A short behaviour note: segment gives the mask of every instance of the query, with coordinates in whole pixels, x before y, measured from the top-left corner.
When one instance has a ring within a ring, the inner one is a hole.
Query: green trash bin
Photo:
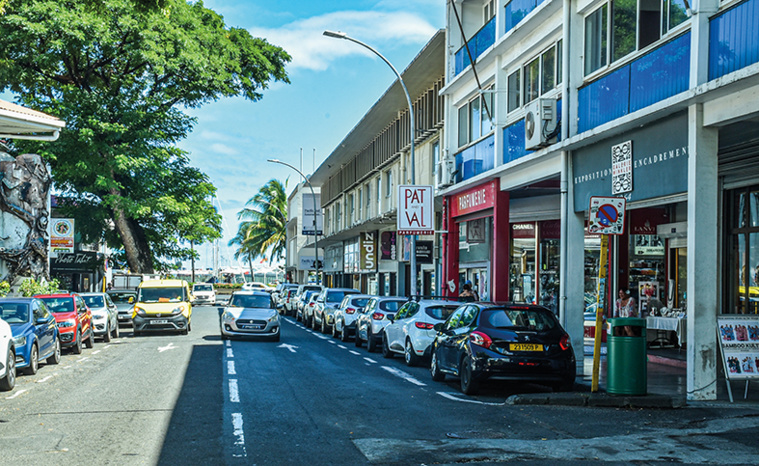
[[[606,383],[607,393],[617,395],[647,395],[647,383],[646,320],[639,318],[614,318],[607,321],[609,325],[607,343],[608,348],[607,355],[607,376]]]

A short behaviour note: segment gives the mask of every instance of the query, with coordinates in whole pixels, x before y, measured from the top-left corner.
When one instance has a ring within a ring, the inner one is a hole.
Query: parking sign
[[[591,197],[590,202],[589,223],[588,232],[594,234],[601,234],[620,235],[624,233],[624,223],[625,217],[626,199],[622,197]]]

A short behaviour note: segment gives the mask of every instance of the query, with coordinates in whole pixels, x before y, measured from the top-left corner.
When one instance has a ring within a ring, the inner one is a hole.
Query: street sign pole
[[[591,388],[591,392],[598,392],[600,366],[600,356],[603,326],[603,316],[606,305],[606,288],[608,276],[608,257],[609,235],[604,234],[601,238],[600,256],[599,265],[599,275],[596,314],[594,345],[592,383]]]

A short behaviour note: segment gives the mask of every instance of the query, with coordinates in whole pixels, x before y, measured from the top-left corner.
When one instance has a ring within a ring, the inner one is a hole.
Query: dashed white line
[[[412,375],[398,369],[392,367],[386,366],[382,366],[382,368],[390,373],[399,377],[409,382],[418,386],[426,386],[426,384],[413,377]]]
[[[496,403],[484,402],[476,400],[465,398],[461,398],[455,395],[449,393],[441,392],[437,392],[437,394],[445,398],[456,401],[469,403],[485,405],[494,406],[502,406],[506,403]]]
[[[87,357],[83,357],[85,358],[78,359],[77,362],[79,363],[87,360],[91,358]]]
[[[226,354],[227,358],[233,358],[234,356],[232,348],[227,348],[226,350]]]
[[[347,347],[343,345],[338,345],[339,348],[343,349],[347,349]]]
[[[228,375],[236,375],[235,362],[233,361],[227,361],[227,369]]]
[[[57,375],[59,374],[55,373],[54,374],[47,376],[37,381],[36,383],[43,383]]]
[[[226,342],[226,346],[229,347],[231,346],[231,343],[228,339]]]
[[[102,350],[95,350],[97,351],[93,351],[92,354],[93,355],[97,354]]]
[[[374,360],[370,358],[366,357],[362,358],[370,363],[377,364],[377,361]]]
[[[360,356],[362,354],[358,352],[353,350],[349,350],[350,353],[354,355]]]
[[[27,390],[23,389],[25,390],[20,390],[18,391],[14,394],[8,397],[5,398],[7,399],[13,399],[17,397],[23,393],[27,391]]]
[[[230,401],[234,403],[239,403],[240,399],[239,398],[239,393],[237,379],[230,379],[229,382],[229,391]]]
[[[327,341],[331,344],[336,344],[336,342],[332,340],[329,340]]]
[[[232,413],[233,434],[236,439],[234,443],[235,449],[232,454],[233,457],[247,457],[246,452],[244,436],[243,425],[243,419],[241,413]]]

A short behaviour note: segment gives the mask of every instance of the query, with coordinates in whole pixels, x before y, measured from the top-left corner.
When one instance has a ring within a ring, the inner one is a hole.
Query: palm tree
[[[259,257],[265,258],[269,254],[269,263],[284,256],[286,248],[287,200],[286,192],[287,180],[283,183],[273,178],[268,182],[248,201],[243,209],[238,214],[238,219],[242,221],[239,226],[236,236],[229,242],[229,246],[237,246],[235,258],[247,257],[252,276],[253,272],[252,267],[253,260]]]

